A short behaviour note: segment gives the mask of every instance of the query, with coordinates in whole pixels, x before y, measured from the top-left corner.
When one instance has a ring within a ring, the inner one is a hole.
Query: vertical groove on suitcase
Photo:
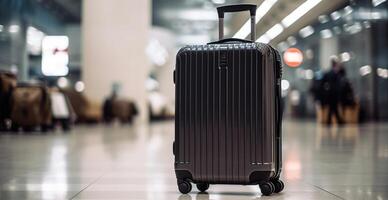
[[[215,102],[214,100],[215,106],[215,121],[214,126],[216,131],[215,132],[215,140],[214,147],[215,145],[215,150],[214,161],[215,159],[214,166],[214,173],[215,177],[213,178],[217,181],[220,181],[220,154],[220,132],[219,128],[220,128],[219,108],[220,92],[219,87],[219,83],[220,79],[218,71],[219,59],[219,50],[217,50],[215,54],[214,61],[215,59],[215,64],[213,67],[214,72],[215,76]]]
[[[247,51],[245,50],[240,51],[243,53],[243,64],[240,64],[240,68],[242,69],[242,73],[243,77],[241,81],[242,81],[242,89],[243,93],[241,97],[241,101],[243,105],[242,114],[242,125],[243,143],[243,147],[242,145],[243,150],[243,154],[241,155],[243,158],[242,166],[242,170],[241,177],[243,177],[246,173],[246,165],[247,161],[246,159],[248,151],[247,148],[247,132],[246,128],[247,114],[246,103],[247,97],[246,99],[247,93],[246,79],[247,75]]]
[[[187,88],[188,92],[188,111],[187,116],[188,114],[188,135],[186,143],[188,144],[188,158],[191,168],[192,162],[192,158],[194,157],[193,152],[194,154],[193,146],[194,148],[193,142],[194,144],[193,137],[193,112],[193,108],[192,110],[193,104],[192,97],[194,96],[192,95],[193,89],[193,79],[192,77],[194,68],[193,66],[194,58],[191,54],[188,59],[188,73],[189,83]]]
[[[200,53],[201,66],[200,64],[201,71],[200,76],[201,76],[200,87],[200,99],[201,101],[200,106],[201,104],[200,113],[201,117],[200,118],[201,127],[200,132],[201,136],[200,145],[201,146],[200,151],[200,167],[199,169],[201,173],[199,179],[203,180],[204,178],[205,180],[204,171],[205,173],[204,167],[205,161],[204,163],[204,158],[206,158],[205,149],[206,151],[206,143],[205,118],[205,109],[204,109],[206,105],[204,103],[204,85],[205,83],[203,79],[206,76],[205,71],[206,65],[205,67],[204,58],[204,50],[201,50]]]
[[[192,172],[194,180],[206,182],[218,182],[241,183],[246,182],[251,171],[261,168],[263,164],[270,164],[274,163],[273,144],[274,128],[275,124],[274,117],[275,94],[273,88],[269,87],[275,79],[272,67],[265,67],[273,64],[272,58],[265,53],[265,59],[254,46],[228,45],[227,49],[216,48],[212,46],[200,46],[194,47],[178,56],[176,70],[177,74],[176,95],[177,106],[176,127],[178,134],[176,134],[176,146],[177,150],[175,160],[181,168]],[[221,67],[223,53],[227,54],[227,67]]]

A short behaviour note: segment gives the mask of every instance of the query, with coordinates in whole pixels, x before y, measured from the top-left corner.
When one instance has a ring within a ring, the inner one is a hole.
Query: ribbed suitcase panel
[[[247,183],[251,172],[257,170],[263,170],[263,164],[273,164],[273,148],[275,125],[274,116],[274,88],[268,86],[275,81],[274,69],[264,66],[273,66],[273,59],[269,56],[264,59],[254,46],[249,49],[243,49],[235,45],[228,45],[228,49],[222,48],[215,49],[215,45],[208,46],[196,46],[182,53],[177,58],[176,105],[176,150],[175,161],[177,170],[187,170],[192,173],[194,181],[202,182]],[[228,65],[222,65],[223,61]],[[226,57],[226,61],[221,59]]]

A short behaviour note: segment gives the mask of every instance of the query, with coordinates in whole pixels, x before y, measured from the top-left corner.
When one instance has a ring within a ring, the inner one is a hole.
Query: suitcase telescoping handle
[[[229,5],[218,7],[217,8],[218,15],[219,19],[219,39],[222,40],[224,36],[224,13],[227,12],[235,12],[246,11],[250,11],[251,27],[251,40],[254,41],[255,41],[255,18],[257,6],[253,4],[238,4],[236,5]]]

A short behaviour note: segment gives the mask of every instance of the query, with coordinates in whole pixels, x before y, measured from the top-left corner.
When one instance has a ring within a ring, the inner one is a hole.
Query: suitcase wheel
[[[271,182],[265,182],[259,185],[260,187],[261,193],[265,196],[270,196],[273,192],[274,194],[275,188],[275,187],[273,183]]]
[[[273,180],[272,183],[274,184],[275,188],[274,193],[278,193],[282,191],[284,189],[284,185],[283,181],[282,181],[278,179],[277,180]]]
[[[197,189],[201,192],[205,192],[208,188],[209,190],[209,184],[207,183],[199,183],[197,184],[196,185]]]
[[[190,182],[186,181],[178,181],[178,187],[179,191],[183,194],[187,194],[188,193],[192,190],[192,186]]]

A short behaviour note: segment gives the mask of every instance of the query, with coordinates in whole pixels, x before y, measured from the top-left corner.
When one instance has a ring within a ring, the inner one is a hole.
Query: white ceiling
[[[308,12],[302,17],[289,27],[284,30],[281,34],[271,41],[272,44],[275,44],[283,40],[309,24],[316,20],[319,15],[329,12],[348,2],[348,0],[323,0]],[[267,13],[256,25],[256,39],[258,38],[276,24],[282,22],[280,21],[307,0],[278,0]],[[236,33],[240,28],[248,19],[247,15],[236,15],[236,19],[233,19],[233,24],[232,28],[231,33]],[[259,8],[263,0],[257,1],[247,0],[243,2],[250,3],[257,3]]]

